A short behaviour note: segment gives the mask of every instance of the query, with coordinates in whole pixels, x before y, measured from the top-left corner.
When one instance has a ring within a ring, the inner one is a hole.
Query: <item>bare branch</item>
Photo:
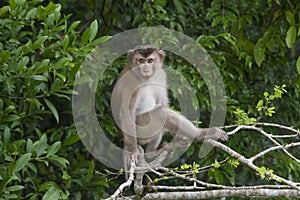
[[[260,197],[298,197],[300,196],[300,192],[299,190],[287,189],[275,189],[277,190],[269,189],[254,189],[232,190],[224,189],[222,190],[198,191],[188,192],[165,192],[149,193],[145,195],[142,199],[143,200],[148,200],[173,199],[202,199],[226,197],[253,197],[251,198]]]
[[[298,143],[292,143],[287,145],[281,146],[277,146],[271,147],[265,150],[250,158],[249,160],[252,162],[257,159],[270,152],[276,150],[281,149],[285,149],[297,146],[300,146],[300,142],[296,142]]]

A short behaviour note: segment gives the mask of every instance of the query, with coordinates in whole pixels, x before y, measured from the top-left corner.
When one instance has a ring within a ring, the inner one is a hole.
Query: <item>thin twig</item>
[[[122,193],[125,188],[130,186],[134,180],[134,172],[136,167],[135,162],[132,158],[130,165],[131,167],[130,166],[129,176],[128,180],[120,185],[119,187],[112,196],[111,196],[106,200],[113,200],[117,199],[118,196]]]

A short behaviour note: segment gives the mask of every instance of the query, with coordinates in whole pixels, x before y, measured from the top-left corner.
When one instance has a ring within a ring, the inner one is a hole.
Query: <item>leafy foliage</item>
[[[133,28],[151,26],[162,26],[181,32],[193,38],[207,50],[220,70],[226,88],[227,102],[227,112],[226,123],[252,124],[257,121],[279,122],[299,128],[300,58],[299,40],[300,30],[300,4],[296,1],[262,0],[248,1],[227,1],[221,0],[205,1],[157,0],[135,1],[61,0],[59,5],[51,1],[33,0],[8,0],[0,3],[0,133],[0,199],[95,199],[107,196],[111,189],[119,180],[107,182],[102,173],[103,167],[90,156],[80,142],[70,114],[70,96],[77,92],[72,90],[75,75],[84,59],[97,45],[107,40],[109,36]],[[198,166],[214,165],[202,178],[218,183],[240,184],[264,182],[246,168],[220,154],[217,150],[212,151],[205,159],[198,161],[199,144],[194,144],[173,166],[180,166],[191,161],[196,163],[185,167],[196,175]],[[119,142],[111,116],[109,103],[113,84],[125,61],[125,56],[114,62],[104,75],[98,87],[96,107],[99,119],[106,124],[103,128],[114,142]],[[195,91],[201,111],[200,121],[203,127],[208,126],[210,118],[210,103],[208,90],[203,80],[194,68],[177,56],[168,54],[166,64],[172,66],[188,80]],[[234,146],[237,151],[247,154],[260,151],[268,146],[260,137],[254,137],[250,132],[230,138],[228,146]],[[291,176],[295,180],[300,179],[298,165],[282,154],[273,154],[272,159],[268,158],[260,160],[262,167],[264,162],[273,163],[275,173]],[[281,159],[291,163],[288,171],[277,164]],[[179,90],[172,98],[172,105],[177,109],[176,96],[181,95]],[[258,173],[262,177],[269,169],[261,168]],[[219,166],[220,160],[227,160],[226,164]],[[294,155],[300,155],[294,150]]]
[[[64,106],[69,106],[70,95],[74,93],[72,86],[75,75],[83,60],[92,49],[104,39],[102,38],[95,39],[98,31],[98,25],[96,20],[82,33],[78,30],[79,20],[70,24],[67,21],[71,15],[61,15],[61,4],[50,3],[44,6],[39,0],[25,1],[10,0],[0,8],[1,20],[1,30],[0,61],[1,65],[0,74],[0,88],[1,92],[0,107],[0,131],[4,134],[0,134],[0,177],[1,181],[0,188],[0,199],[7,199],[64,199],[73,198],[78,199],[85,198],[86,193],[81,191],[81,188],[85,188],[92,184],[100,189],[94,191],[99,195],[108,184],[102,179],[92,180],[95,176],[93,176],[94,168],[88,167],[94,162],[79,155],[79,152],[84,153],[76,131],[71,122],[71,116],[64,113]],[[85,178],[84,174],[91,174]]]

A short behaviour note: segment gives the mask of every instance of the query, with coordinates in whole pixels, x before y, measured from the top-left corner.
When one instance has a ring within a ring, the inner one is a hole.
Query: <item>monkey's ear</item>
[[[161,60],[163,61],[165,57],[165,51],[161,50],[159,50],[158,53]]]
[[[133,50],[129,50],[127,54],[127,55],[130,61],[132,59],[135,53],[135,51]]]

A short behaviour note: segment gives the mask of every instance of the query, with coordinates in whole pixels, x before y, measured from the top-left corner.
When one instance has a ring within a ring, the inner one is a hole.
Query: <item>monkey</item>
[[[206,138],[227,141],[228,137],[225,131],[219,128],[198,128],[190,121],[181,114],[170,109],[167,91],[167,78],[166,73],[163,68],[163,64],[165,56],[165,52],[152,45],[138,45],[133,49],[128,51],[128,60],[127,64],[120,74],[114,87],[112,94],[111,103],[113,116],[124,140],[123,157],[125,172],[131,160],[138,164],[138,154],[137,145],[145,146],[145,154],[156,151],[160,144],[164,133],[168,132],[174,135],[177,134],[190,138],[195,138],[198,142]]]

